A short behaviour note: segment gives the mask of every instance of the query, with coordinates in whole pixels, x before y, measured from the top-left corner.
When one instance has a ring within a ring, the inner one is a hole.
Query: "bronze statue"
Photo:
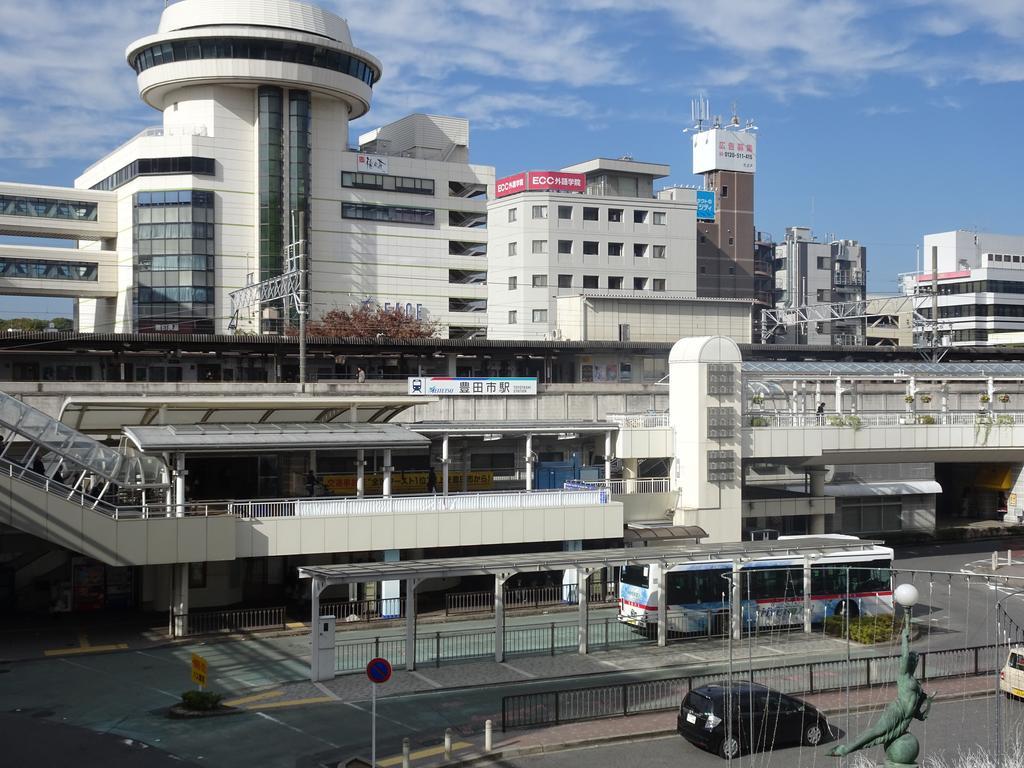
[[[925,720],[929,713],[934,696],[927,695],[914,675],[919,659],[918,653],[909,650],[910,630],[910,613],[908,609],[902,634],[900,663],[896,682],[898,695],[886,708],[872,727],[848,743],[835,747],[829,752],[830,756],[844,756],[852,752],[875,746],[884,745],[886,756],[886,768],[915,768],[920,747],[917,738],[907,731],[913,719]]]

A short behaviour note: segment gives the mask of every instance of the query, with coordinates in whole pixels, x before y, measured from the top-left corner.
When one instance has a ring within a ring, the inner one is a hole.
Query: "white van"
[[[1011,648],[1006,662],[1000,673],[1000,690],[1008,696],[1024,698],[1024,646],[1018,645]]]

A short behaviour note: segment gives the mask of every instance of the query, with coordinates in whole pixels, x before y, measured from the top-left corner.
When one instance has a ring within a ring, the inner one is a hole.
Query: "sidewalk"
[[[501,733],[500,722],[496,723],[493,735],[493,751],[485,754],[483,734],[476,734],[454,743],[452,761],[445,761],[443,754],[413,753],[411,762],[417,768],[433,768],[437,766],[481,765],[495,761],[517,757],[570,750],[588,746],[674,735],[676,731],[676,710],[579,722],[528,730],[517,730]],[[990,675],[932,681],[925,684],[926,690],[936,695],[936,701],[966,700],[991,695],[993,686]],[[852,689],[849,693],[851,713],[870,715],[882,709],[894,697],[894,686],[890,684],[866,689]],[[846,711],[847,693],[842,691],[800,697],[830,717],[834,724]],[[383,766],[401,765],[399,756],[396,762],[377,761]]]

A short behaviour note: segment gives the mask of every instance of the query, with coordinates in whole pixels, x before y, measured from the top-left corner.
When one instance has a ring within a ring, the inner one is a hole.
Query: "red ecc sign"
[[[570,173],[558,171],[530,171],[496,180],[496,197],[499,198],[525,191],[586,192],[586,174]]]

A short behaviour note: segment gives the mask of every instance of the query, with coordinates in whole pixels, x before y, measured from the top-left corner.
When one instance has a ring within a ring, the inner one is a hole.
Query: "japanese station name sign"
[[[537,379],[522,377],[503,378],[487,377],[408,377],[408,395],[476,396],[516,396],[537,394]]]
[[[586,191],[586,174],[570,173],[558,171],[528,171],[497,180],[495,186],[497,199],[510,195],[526,191],[545,191],[582,193]]]

